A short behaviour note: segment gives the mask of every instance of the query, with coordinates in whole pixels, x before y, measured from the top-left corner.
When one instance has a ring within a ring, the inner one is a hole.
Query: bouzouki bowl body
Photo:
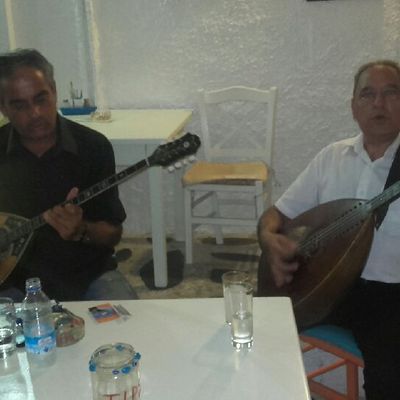
[[[319,247],[310,257],[304,259],[299,258],[300,265],[291,284],[278,289],[275,285],[264,254],[262,254],[259,267],[258,295],[265,296],[289,296],[292,301],[297,324],[299,329],[305,328],[321,322],[343,298],[360,275],[369,253],[373,237],[374,220],[371,214],[366,220],[359,221],[357,225],[345,232],[341,232],[335,237],[331,237],[328,242]],[[292,220],[283,228],[282,233],[292,237],[294,231],[298,241],[300,235],[316,235],[324,228],[330,225],[346,212],[356,206],[362,204],[364,200],[342,199],[323,204],[304,213]]]

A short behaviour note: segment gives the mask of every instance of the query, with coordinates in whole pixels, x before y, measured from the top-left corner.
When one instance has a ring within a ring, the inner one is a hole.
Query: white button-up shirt
[[[372,162],[364,149],[362,134],[358,136],[331,144],[322,149],[275,204],[278,209],[289,218],[294,218],[303,212],[326,202],[338,199],[370,199],[382,192],[395,154],[400,142],[400,134],[386,151],[383,157]],[[382,224],[374,233],[374,238],[367,262],[361,276],[366,279],[391,283],[400,282],[400,198],[390,204],[388,211]]]

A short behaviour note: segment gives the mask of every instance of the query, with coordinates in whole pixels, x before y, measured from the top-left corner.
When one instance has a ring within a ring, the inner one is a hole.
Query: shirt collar
[[[70,122],[65,118],[61,116],[58,116],[58,125],[59,139],[60,145],[63,150],[68,151],[76,155],[78,153],[78,149],[76,141],[72,133],[71,129],[71,125],[67,122]]]
[[[357,136],[350,138],[344,140],[343,143],[347,146],[344,151],[348,151],[351,149],[358,155],[362,154],[365,151],[363,143],[363,134],[359,133]],[[386,150],[384,156],[381,158],[391,162],[395,155],[396,151],[400,144],[400,133],[396,138]]]
[[[345,139],[342,143],[346,146],[344,151],[348,152],[348,151],[352,150],[357,154],[359,154],[364,150],[363,145],[363,136],[360,132],[357,136]]]
[[[70,127],[66,119],[61,116],[57,116],[57,141],[56,145],[54,149],[58,152],[63,150],[72,153],[76,155],[78,153],[77,144],[75,139],[70,129]],[[6,153],[9,154],[21,148],[22,146],[19,139],[18,134],[10,123],[8,140]]]
[[[385,158],[392,160],[394,159],[396,152],[400,144],[400,134],[398,134],[398,135],[394,141],[392,143],[387,149],[385,152],[384,157]]]

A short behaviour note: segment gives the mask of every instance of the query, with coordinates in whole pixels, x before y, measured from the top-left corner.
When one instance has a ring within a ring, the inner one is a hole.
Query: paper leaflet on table
[[[89,311],[96,321],[100,323],[105,322],[111,321],[119,318],[120,316],[119,315],[110,303],[106,303],[91,307],[89,309]]]

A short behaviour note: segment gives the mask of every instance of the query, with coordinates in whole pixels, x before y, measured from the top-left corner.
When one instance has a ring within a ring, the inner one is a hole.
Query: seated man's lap
[[[112,270],[104,273],[90,284],[88,289],[81,300],[123,300],[138,299],[137,294],[123,275],[122,273],[117,270]],[[15,287],[9,287],[4,289],[0,290],[0,297],[9,297],[16,303],[22,302],[25,296],[25,293]],[[55,300],[59,300],[56,297]]]
[[[90,285],[84,296],[83,300],[123,300],[138,299],[138,296],[121,272],[116,270],[106,272],[90,284]]]

